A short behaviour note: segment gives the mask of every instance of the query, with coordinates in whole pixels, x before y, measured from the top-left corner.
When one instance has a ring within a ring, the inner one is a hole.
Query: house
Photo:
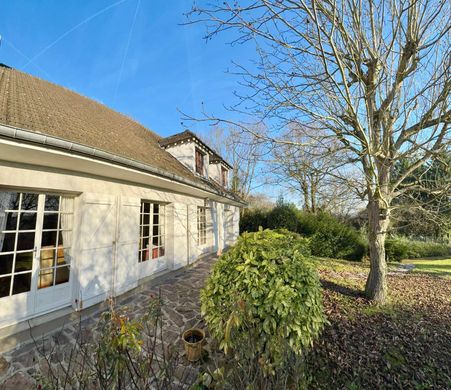
[[[230,165],[193,133],[188,131],[164,139],[133,120],[77,93],[5,66],[0,65],[0,328],[4,328],[47,313],[69,308],[80,310],[132,289],[156,275],[188,265],[204,254],[218,252],[235,241],[238,235],[239,209],[245,204],[227,188]]]

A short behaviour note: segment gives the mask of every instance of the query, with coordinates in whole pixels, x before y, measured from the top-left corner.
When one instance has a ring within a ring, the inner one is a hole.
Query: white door
[[[168,268],[166,253],[166,208],[164,204],[157,203],[149,201],[141,201],[140,218],[139,256],[138,260],[139,277],[142,278],[164,270]]]
[[[40,194],[39,196],[36,231],[35,261],[36,277],[34,286],[36,290],[35,305],[35,313],[44,312],[68,305],[71,301],[71,287],[70,289],[72,235],[73,225],[73,198],[64,196],[47,194]]]
[[[66,305],[70,302],[70,254],[72,230],[73,208],[73,199],[64,196],[56,195],[7,191],[0,190],[0,326],[9,324],[18,320],[30,317],[35,314]]]

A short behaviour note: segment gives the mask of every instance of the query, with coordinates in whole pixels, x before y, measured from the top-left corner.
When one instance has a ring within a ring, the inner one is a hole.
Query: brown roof
[[[0,123],[5,125],[19,128],[56,137],[108,152],[112,154],[134,160],[199,183],[205,183],[165,150],[160,147],[159,142],[162,138],[135,121],[93,100],[80,95],[70,90],[0,64]]]
[[[189,130],[184,131],[162,139],[160,139],[159,143],[162,147],[166,148],[177,143],[187,140],[193,139],[205,147],[211,154],[209,159],[210,163],[224,163],[230,170],[233,167],[228,163],[219,155],[215,151],[202,141],[202,139],[196,135],[196,134]]]
[[[182,141],[188,140],[193,138],[201,142],[202,142],[194,133],[189,130],[184,131],[165,138],[160,139],[159,144],[163,147],[169,146]]]

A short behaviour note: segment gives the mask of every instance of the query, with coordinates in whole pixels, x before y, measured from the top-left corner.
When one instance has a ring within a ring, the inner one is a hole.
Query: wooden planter
[[[205,340],[205,332],[201,329],[196,328],[192,328],[185,331],[182,336],[183,341],[187,359],[191,362],[196,362],[201,358],[202,354],[203,345]]]

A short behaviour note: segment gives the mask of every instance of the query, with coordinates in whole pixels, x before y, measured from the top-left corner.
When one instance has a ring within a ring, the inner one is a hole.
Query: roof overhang
[[[151,166],[129,159],[79,144],[46,135],[7,126],[0,125],[0,159],[6,161],[52,168],[88,174],[150,186],[160,189],[201,198],[206,198],[242,207],[246,204],[224,194],[220,194],[206,184],[198,183]]]

